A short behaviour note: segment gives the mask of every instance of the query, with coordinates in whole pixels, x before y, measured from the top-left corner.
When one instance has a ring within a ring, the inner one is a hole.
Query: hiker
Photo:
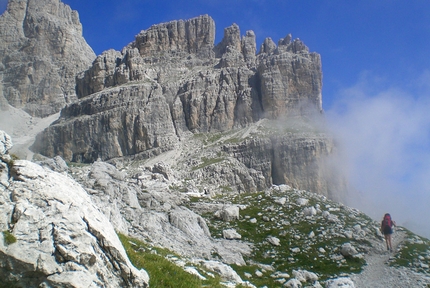
[[[383,218],[381,225],[381,231],[384,235],[387,247],[387,251],[388,249],[391,253],[392,251],[392,249],[391,236],[393,232],[393,231],[392,227],[397,225],[396,224],[391,218],[390,214],[388,213],[386,213]]]

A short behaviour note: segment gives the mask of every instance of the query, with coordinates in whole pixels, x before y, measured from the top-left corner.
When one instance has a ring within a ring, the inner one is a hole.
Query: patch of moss
[[[72,168],[73,167],[80,168],[85,167],[91,165],[91,164],[79,162],[66,162],[67,166]]]
[[[7,231],[3,231],[3,233],[4,241],[5,245],[10,245],[17,242],[17,240],[15,236],[10,232],[6,230]]]
[[[2,278],[2,282],[0,282],[0,288],[18,288],[23,286],[18,286],[18,282],[17,281],[13,282],[7,281],[5,282]]]

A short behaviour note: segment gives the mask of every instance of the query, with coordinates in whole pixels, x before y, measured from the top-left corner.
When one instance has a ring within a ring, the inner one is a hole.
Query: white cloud
[[[349,181],[355,191],[349,198],[348,204],[358,208],[378,220],[386,212],[390,212],[399,223],[424,236],[430,237],[430,222],[422,220],[430,218],[430,210],[426,207],[430,201],[430,96],[430,87],[422,85],[420,89],[414,89],[415,93],[419,90],[421,95],[415,95],[396,88],[383,88],[379,80],[370,80],[369,74],[364,74],[357,84],[341,92],[339,101],[335,107],[326,113],[331,126],[338,138],[344,153],[345,168],[349,175]],[[416,83],[429,83],[421,80],[430,77],[426,71]]]

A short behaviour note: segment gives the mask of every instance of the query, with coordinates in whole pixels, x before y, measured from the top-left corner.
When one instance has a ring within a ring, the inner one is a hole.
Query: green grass
[[[201,157],[202,163],[196,166],[192,167],[192,171],[193,171],[204,168],[204,167],[221,162],[225,160],[224,158],[211,158]]]
[[[220,284],[221,281],[219,277],[210,277],[203,270],[199,270],[203,276],[207,278],[207,280],[203,280],[187,272],[167,259],[166,256],[173,254],[166,249],[150,247],[150,246],[143,242],[126,236],[121,234],[118,234],[130,260],[136,268],[146,270],[150,277],[149,284],[151,288],[167,288],[171,287],[177,288],[212,287],[216,288],[225,287]]]
[[[396,254],[394,258],[390,261],[390,265],[395,267],[399,267],[401,266],[410,268],[418,272],[430,274],[427,268],[420,267],[420,263],[422,263],[430,266],[430,240],[423,237],[418,236],[414,234],[408,230],[402,227],[406,232],[406,239],[402,245],[400,245],[399,250]]]
[[[3,279],[2,280],[0,283],[0,288],[19,288],[23,286],[19,286],[17,281],[13,282],[8,281],[4,282],[6,281]]]
[[[6,230],[7,231],[3,231],[3,233],[4,241],[5,245],[10,245],[16,242],[17,240],[15,236],[10,232]]]
[[[69,167],[73,167],[80,168],[89,166],[92,164],[77,162],[70,162],[66,161],[67,166]]]
[[[321,217],[306,217],[301,214],[304,207],[295,204],[296,199],[300,197],[309,199],[309,206],[314,206],[319,203],[324,203],[317,196],[303,195],[293,192],[289,192],[282,194],[269,196],[261,193],[247,193],[231,196],[227,199],[229,203],[247,205],[245,209],[241,209],[240,213],[241,217],[239,221],[231,222],[225,222],[215,219],[212,214],[201,215],[208,219],[208,226],[214,238],[221,238],[223,229],[233,228],[242,236],[242,240],[254,244],[253,254],[243,257],[247,263],[258,263],[271,266],[276,270],[264,272],[262,277],[253,277],[252,283],[257,286],[278,287],[282,286],[271,275],[275,271],[285,272],[292,275],[292,270],[302,269],[316,273],[322,281],[337,275],[361,272],[365,262],[363,258],[341,257],[333,259],[328,255],[340,255],[340,247],[345,243],[349,242],[355,247],[370,245],[369,241],[363,240],[349,239],[340,233],[345,229],[350,229],[358,223],[365,224],[372,220],[363,214],[358,213],[354,221],[347,217],[351,211],[344,211],[337,203],[329,202],[334,210],[329,213],[339,216],[339,223],[327,223],[327,220]],[[233,269],[245,280],[245,272],[254,275],[256,270],[262,270],[256,265],[239,266],[232,265]],[[287,197],[287,205],[282,206],[273,202],[273,197],[282,197]],[[270,236],[277,237],[280,241],[280,246],[274,246],[265,240]],[[336,230],[338,236],[328,237],[319,235],[328,229]],[[316,235],[312,240],[307,236],[313,231]],[[291,248],[300,248],[300,252],[293,252]],[[251,218],[257,219],[257,223],[250,223]],[[319,252],[319,248],[323,248],[327,251],[323,253]],[[326,210],[324,206],[321,210]]]
[[[209,146],[214,144],[221,140],[223,138],[222,144],[233,143],[238,143],[244,140],[239,137],[235,136],[240,130],[233,129],[228,131],[215,133],[198,133],[194,134],[194,138],[201,141],[204,145]],[[244,131],[244,129],[241,130]]]
[[[236,221],[226,222],[216,219],[212,213],[206,213],[201,216],[207,219],[207,223],[213,238],[222,238],[222,230],[234,228],[242,236],[242,240],[251,244],[253,248],[251,254],[243,256],[247,266],[230,265],[244,281],[247,274],[253,275],[251,282],[257,287],[282,287],[272,275],[275,271],[287,273],[291,276],[293,270],[305,270],[317,273],[320,282],[337,276],[360,273],[366,264],[364,259],[359,257],[343,257],[340,253],[341,246],[345,243],[351,243],[360,253],[372,247],[371,241],[380,240],[372,231],[378,224],[366,215],[357,210],[329,200],[322,196],[303,191],[292,190],[282,192],[274,190],[271,194],[260,193],[248,193],[219,195],[211,199],[203,198],[192,198],[193,203],[198,201],[231,204],[241,204],[240,219]],[[207,277],[212,283],[203,281],[189,274],[183,277],[193,277],[189,279],[176,278],[182,273],[186,273],[165,258],[169,251],[162,252],[136,240],[128,239],[124,244],[131,260],[138,268],[142,267],[147,270],[151,278],[150,283],[151,287],[218,287],[220,280]],[[429,273],[420,268],[419,263],[430,264],[429,240],[408,232],[408,238],[389,265],[410,267],[418,272]],[[348,238],[346,231],[352,231],[357,224],[368,229],[365,238]],[[316,216],[303,216],[303,208],[313,206],[321,210]],[[329,211],[331,215],[337,216],[337,220],[332,222],[323,217],[321,211]],[[277,237],[280,241],[280,246],[274,246],[266,241],[269,236]],[[309,200],[308,205],[302,206],[297,204],[297,198],[305,198]],[[284,196],[287,200],[285,205],[280,205],[274,200]],[[263,270],[261,265],[270,265],[274,270]],[[260,277],[254,276],[257,269],[264,274]],[[198,268],[201,275],[206,276],[204,269]],[[250,223],[253,218],[257,219],[257,223]],[[310,232],[314,232],[315,237],[309,237]],[[175,278],[172,282],[164,277]],[[291,248],[300,248],[299,253]],[[178,286],[178,283],[187,283],[183,286]]]

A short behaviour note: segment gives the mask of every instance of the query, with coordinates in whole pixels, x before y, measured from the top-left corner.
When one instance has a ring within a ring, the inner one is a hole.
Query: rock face
[[[241,39],[239,26],[235,24],[224,29],[224,39],[214,46],[215,24],[211,17],[205,15],[193,19],[159,24],[139,33],[134,41],[120,51],[108,50],[97,57],[91,68],[78,76],[76,89],[79,100],[64,108],[59,119],[37,137],[33,150],[49,157],[59,155],[67,161],[90,162],[134,155],[145,158],[173,149],[181,142],[188,141],[189,134],[224,132],[247,127],[262,119],[277,120],[295,118],[320,117],[322,109],[321,98],[322,77],[320,55],[311,52],[299,39],[293,40],[289,34],[276,45],[270,38],[266,39],[256,56],[255,32],[249,31]],[[240,148],[243,155],[232,151],[238,148],[227,148],[223,151],[233,155],[249,169],[255,169],[265,180],[254,178],[251,190],[267,187],[274,183],[278,184],[287,183],[296,187],[324,193],[328,190],[327,185],[317,180],[324,176],[317,164],[334,149],[329,136],[308,136],[294,140],[295,136],[268,138],[258,141],[242,143]]]
[[[41,1],[37,0],[9,0],[7,10],[0,17],[0,79],[3,79],[0,94],[0,105],[2,109],[7,109],[7,103],[17,108],[21,108],[33,116],[44,117],[58,112],[67,103],[76,100],[75,85],[75,77],[77,73],[88,68],[95,57],[94,53],[82,36],[82,26],[79,20],[78,13],[58,0]]]
[[[165,247],[182,255],[191,258],[196,257],[204,259],[211,259],[211,253],[216,252],[225,263],[232,264],[244,265],[243,255],[250,253],[251,248],[245,243],[240,243],[228,245],[226,241],[215,240],[211,236],[205,220],[199,215],[184,206],[188,199],[187,195],[170,191],[171,187],[177,185],[176,174],[166,178],[166,173],[159,170],[160,165],[156,164],[150,169],[145,169],[139,173],[140,180],[135,182],[127,182],[129,175],[119,171],[115,166],[101,161],[96,161],[86,169],[80,171],[74,176],[87,190],[98,207],[104,207],[103,211],[118,231],[129,234],[138,239],[147,239],[157,246]],[[139,183],[145,183],[143,188]]]
[[[18,287],[148,287],[148,274],[143,270],[138,270],[131,264],[111,223],[93,203],[86,191],[76,182],[66,175],[55,172],[28,161],[22,160],[11,161],[10,156],[2,152],[0,156],[0,174],[2,180],[0,186],[0,230],[4,233],[0,233],[0,275],[3,285]],[[4,241],[5,232],[11,234],[16,241]],[[10,147],[9,142],[1,140],[4,147]]]
[[[176,21],[155,25],[137,35],[135,40],[120,52],[112,50],[106,51],[95,60],[92,67],[77,78],[77,90],[80,101],[64,109],[59,120],[38,138],[35,149],[46,156],[61,155],[65,160],[91,162],[98,158],[105,159],[136,154],[159,147],[167,147],[174,142],[178,142],[184,133],[225,131],[246,126],[262,118],[277,119],[282,116],[300,116],[321,113],[321,67],[319,55],[308,51],[301,41],[289,42],[290,36],[282,40],[276,49],[261,52],[255,57],[255,34],[250,30],[241,41],[239,27],[235,24],[225,29],[225,36],[221,43],[213,47],[215,22],[207,15],[185,21]],[[154,136],[154,124],[157,130],[166,137]],[[99,129],[112,136],[108,142]],[[118,135],[118,129],[125,130],[122,134],[126,133],[134,137]],[[91,141],[84,141],[82,134],[91,135]]]
[[[188,54],[195,54],[202,58],[211,57],[213,45],[215,37],[215,25],[212,19],[207,14],[199,17],[191,19],[187,21],[179,20],[152,26],[152,27],[139,33],[136,37],[135,42],[130,46],[137,48],[139,51],[140,55],[147,57],[155,56],[157,59],[160,52],[168,52],[179,53],[184,52]]]

